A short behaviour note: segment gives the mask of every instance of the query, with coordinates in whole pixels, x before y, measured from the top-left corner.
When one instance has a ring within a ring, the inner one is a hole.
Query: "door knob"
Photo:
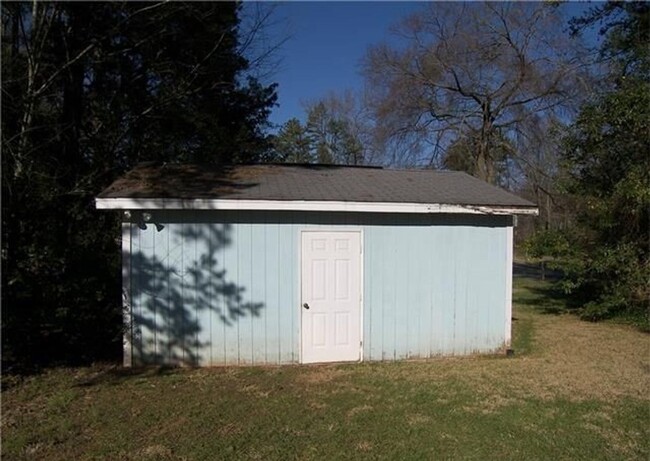
[[[308,304],[309,303],[304,303],[303,306],[303,308],[308,309],[310,308]]]

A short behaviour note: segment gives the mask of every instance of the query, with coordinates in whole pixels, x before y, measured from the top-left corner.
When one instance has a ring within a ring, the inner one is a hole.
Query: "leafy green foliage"
[[[93,197],[124,171],[143,160],[208,162],[259,161],[269,156],[269,141],[264,132],[269,112],[275,101],[275,85],[265,86],[249,76],[249,64],[239,51],[239,6],[233,3],[36,3],[32,6],[24,3],[3,3],[2,80],[3,101],[2,110],[2,272],[3,306],[2,327],[3,365],[93,361],[117,357],[121,348],[121,305],[118,216],[94,210]]]
[[[457,139],[448,147],[443,160],[444,167],[451,170],[462,171],[474,176],[479,175],[475,154],[479,147],[479,140],[468,133]],[[509,153],[515,150],[507,139],[497,131],[489,142],[489,146],[491,153],[492,161],[496,184],[504,184],[509,174],[508,167]]]
[[[274,145],[278,159],[290,163],[312,163],[313,157],[311,141],[306,131],[298,119],[292,118],[283,125],[274,140]]]
[[[565,270],[569,279],[567,289],[576,294],[577,298],[585,303],[583,315],[591,319],[597,319],[628,311],[646,315],[650,291],[646,282],[650,279],[649,252],[650,168],[650,141],[647,135],[650,124],[650,82],[635,80],[624,83],[617,89],[594,104],[584,107],[574,127],[574,133],[566,141],[565,159],[571,175],[567,186],[569,191],[581,199],[576,226],[570,239],[571,250],[563,257]]]
[[[609,18],[604,54],[611,57],[610,78],[612,85],[610,89],[582,108],[570,134],[565,139],[563,153],[567,179],[563,187],[578,201],[576,224],[568,229],[537,235],[529,245],[529,254],[537,256],[544,254],[553,257],[555,266],[563,270],[565,277],[561,284],[585,318],[593,320],[623,315],[633,317],[645,328],[649,328],[650,276],[650,132],[650,79],[647,73],[649,40],[648,31],[649,5],[619,8],[611,3],[596,10],[599,21],[623,11],[628,16]]]
[[[324,103],[320,102],[311,107],[308,114],[306,129],[312,143],[316,159],[320,163],[330,163],[356,165],[363,162],[362,156],[363,150],[360,141],[351,130],[348,121],[333,114]]]
[[[350,121],[344,117],[339,116],[321,101],[309,107],[307,115],[307,123],[303,126],[298,119],[293,118],[286,122],[274,140],[275,156],[285,162],[300,163],[342,164],[355,165],[363,163],[363,147],[358,135],[353,130]]]
[[[605,37],[605,41],[601,49],[601,55],[611,60],[613,65],[617,68],[616,72],[623,75],[632,74],[643,74],[647,77],[650,70],[650,48],[648,44],[650,37],[650,7],[647,2],[637,1],[624,2],[608,1],[591,8],[585,16],[573,18],[570,22],[572,34],[577,35],[587,28],[600,24],[599,33]]]

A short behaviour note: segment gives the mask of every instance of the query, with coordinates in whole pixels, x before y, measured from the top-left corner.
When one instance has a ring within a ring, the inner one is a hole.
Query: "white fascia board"
[[[318,201],[302,201],[219,199],[198,199],[110,198],[96,198],[96,209],[117,210],[162,209],[169,210],[259,210],[304,211],[361,212],[392,213],[449,213],[512,215],[516,214],[527,215],[537,215],[539,209],[532,207],[481,206],[441,204],[374,202]]]

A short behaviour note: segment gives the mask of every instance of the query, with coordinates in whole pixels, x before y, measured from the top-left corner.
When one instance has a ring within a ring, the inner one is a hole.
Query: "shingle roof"
[[[100,194],[98,198],[222,199],[299,201],[326,201],[442,204],[534,208],[534,204],[504,190],[461,172],[425,170],[408,170],[321,165],[271,164],[220,167],[183,164],[160,164],[146,163],[138,166],[116,181]]]

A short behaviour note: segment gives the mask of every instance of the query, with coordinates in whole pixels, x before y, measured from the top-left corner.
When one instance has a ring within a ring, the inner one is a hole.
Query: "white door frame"
[[[360,290],[359,313],[359,336],[360,340],[359,351],[359,362],[363,362],[364,326],[364,257],[365,249],[363,228],[357,227],[306,227],[300,229],[298,243],[298,277],[299,281],[298,286],[298,308],[300,313],[298,320],[299,363],[303,364],[302,329],[302,316],[304,311],[302,297],[302,262],[303,258],[302,251],[302,245],[303,233],[315,232],[332,233],[358,233],[360,241]]]

